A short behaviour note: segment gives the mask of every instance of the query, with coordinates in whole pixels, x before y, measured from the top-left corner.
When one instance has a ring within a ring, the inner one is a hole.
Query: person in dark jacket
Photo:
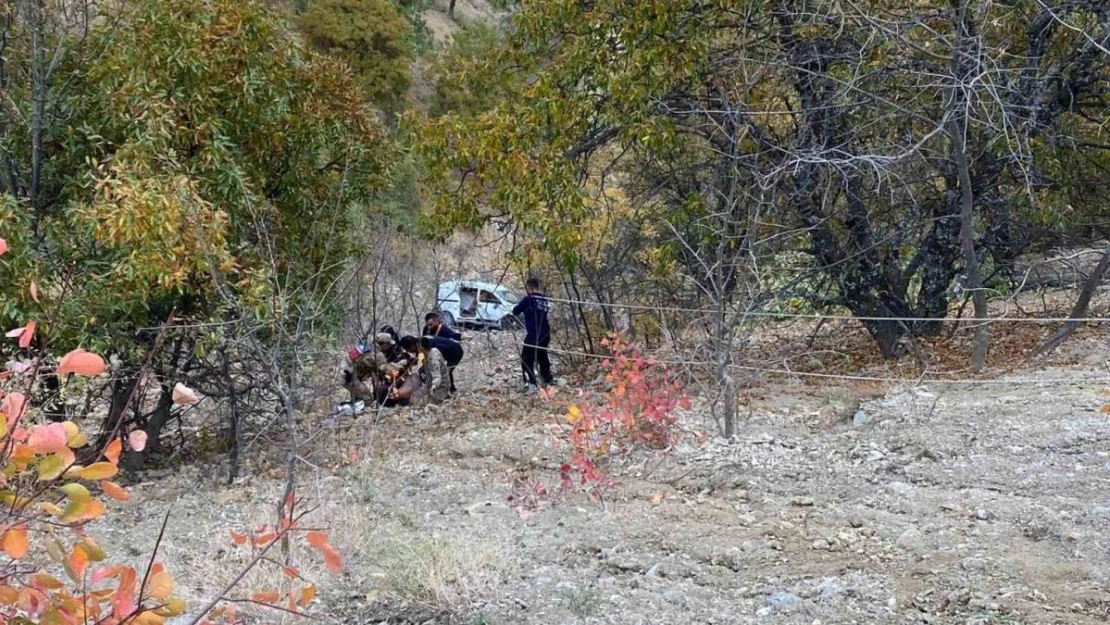
[[[443,324],[440,316],[434,312],[430,312],[425,317],[425,326],[422,333],[422,337],[430,337],[454,343],[454,347],[448,346],[438,346],[441,352],[450,364],[449,381],[449,389],[452,394],[457,392],[453,374],[456,366],[462,358],[463,354],[461,345],[462,335],[458,332]]]
[[[462,334],[445,325],[438,313],[430,312],[425,315],[425,326],[421,336],[431,336],[445,338],[457,341],[462,341]]]
[[[512,313],[523,321],[526,333],[521,354],[525,388],[534,388],[538,386],[535,368],[538,363],[540,376],[543,386],[554,384],[548,350],[551,337],[548,315],[550,308],[549,300],[540,290],[540,281],[533,277],[526,281],[526,295],[514,308]]]

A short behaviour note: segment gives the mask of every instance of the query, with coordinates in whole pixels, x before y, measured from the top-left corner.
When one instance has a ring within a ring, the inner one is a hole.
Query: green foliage
[[[22,287],[35,278],[54,319],[68,320],[51,330],[81,344],[95,346],[122,341],[138,327],[157,324],[172,312],[200,319],[231,312],[273,316],[307,303],[274,300],[275,286],[327,280],[341,270],[343,260],[358,251],[359,239],[352,226],[388,177],[386,162],[391,146],[374,111],[366,105],[355,79],[340,62],[302,48],[265,2],[237,0],[146,0],[128,5],[116,19],[92,31],[90,45],[102,53],[87,58],[69,57],[65,65],[71,85],[61,106],[67,119],[51,136],[55,197],[41,214],[30,217],[10,200],[0,211],[0,231],[36,233],[9,237],[13,248],[0,270]],[[10,325],[19,305],[6,300],[1,310]],[[21,288],[18,302],[27,303],[27,289]]]
[[[431,61],[428,72],[429,78],[436,86],[429,113],[436,116],[452,113],[477,113],[491,108],[506,96],[506,92],[515,76],[505,68],[493,68],[489,64],[497,61],[496,50],[502,39],[500,31],[493,25],[477,22],[466,25],[454,34],[444,50]]]
[[[410,81],[409,65],[413,59],[415,38],[413,24],[393,0],[314,0],[299,18],[299,25],[311,45],[318,50],[336,57],[348,63],[357,76],[364,92],[371,101],[391,109],[398,107]],[[409,11],[414,20],[418,17],[416,11]]]

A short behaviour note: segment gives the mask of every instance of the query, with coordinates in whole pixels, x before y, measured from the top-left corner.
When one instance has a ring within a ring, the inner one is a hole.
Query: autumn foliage
[[[174,594],[174,579],[153,556],[144,568],[109,563],[107,554],[86,531],[87,524],[106,515],[106,500],[129,501],[129,492],[111,480],[119,473],[120,455],[126,449],[142,451],[149,436],[142,430],[116,434],[102,450],[89,450],[90,439],[73,421],[38,423],[27,394],[36,388],[39,376],[52,372],[60,377],[96,378],[106,373],[107,365],[102,357],[82,349],[71,350],[54,363],[44,352],[31,348],[37,324],[34,320],[5,334],[23,350],[33,351],[30,366],[25,362],[0,373],[0,550],[7,558],[0,565],[0,625],[14,623],[123,625],[158,625],[185,612],[185,602]],[[278,543],[288,546],[290,536],[297,535],[320,554],[332,575],[342,572],[342,560],[323,532],[301,527],[300,521],[308,512],[294,512],[296,501],[291,492],[284,502],[280,521],[275,526],[230,536],[235,545],[248,545],[254,555],[244,569],[268,563],[280,566],[288,581],[281,590],[265,589],[251,593],[247,599],[230,596],[242,574],[207,605],[193,623],[239,623],[237,604],[249,603],[272,607],[300,615],[316,596],[316,586],[303,578],[297,570],[266,555]],[[176,404],[196,404],[196,392],[179,384],[172,397]],[[7,247],[0,244],[0,257]]]
[[[613,484],[605,469],[613,458],[626,455],[637,449],[663,451],[671,449],[682,433],[676,409],[689,409],[690,405],[681,383],[668,369],[666,364],[645,356],[617,335],[602,342],[611,354],[601,364],[606,369],[605,381],[610,387],[602,402],[579,401],[569,404],[556,432],[571,446],[571,458],[561,468],[561,486],[565,491],[579,487],[598,498],[605,487]]]

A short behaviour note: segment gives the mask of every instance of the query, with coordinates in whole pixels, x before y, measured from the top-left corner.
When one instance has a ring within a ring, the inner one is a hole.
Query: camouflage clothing
[[[427,352],[422,370],[427,384],[420,388],[422,403],[430,403],[435,404],[442,403],[448,396],[450,388],[449,384],[450,369],[442,353],[437,349],[433,348]]]
[[[352,401],[361,400],[368,403],[376,401],[381,395],[381,389],[386,388],[386,380],[389,364],[383,354],[375,349],[371,349],[361,355],[354,363],[354,372],[345,379],[345,388],[350,392]]]

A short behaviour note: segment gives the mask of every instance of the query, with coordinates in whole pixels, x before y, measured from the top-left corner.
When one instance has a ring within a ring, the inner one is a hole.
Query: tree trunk
[[[1079,320],[1087,314],[1092,296],[1110,267],[1110,246],[1102,251],[1102,258],[1094,270],[1087,279],[1081,291],[1080,295],[1069,316],[1069,320],[1032,354],[1031,358],[1040,357],[1054,350],[1076,331],[1081,322]]]
[[[961,250],[966,276],[966,287],[972,294],[974,313],[976,320],[974,331],[970,369],[975,374],[983,368],[988,347],[987,308],[986,297],[981,284],[979,262],[975,247],[974,230],[974,199],[967,146],[967,97],[963,91],[978,69],[978,63],[975,47],[975,29],[970,21],[967,0],[961,0],[956,7],[955,26],[959,38],[956,43],[952,61],[955,84],[949,102],[949,112],[951,117],[946,127],[951,145],[951,158],[956,171],[960,193],[960,230]]]
[[[222,372],[227,389],[230,413],[228,423],[224,435],[229,455],[228,484],[230,485],[238,475],[240,450],[239,445],[239,438],[240,418],[237,388],[231,374],[230,361],[226,349],[222,348],[220,353]]]

